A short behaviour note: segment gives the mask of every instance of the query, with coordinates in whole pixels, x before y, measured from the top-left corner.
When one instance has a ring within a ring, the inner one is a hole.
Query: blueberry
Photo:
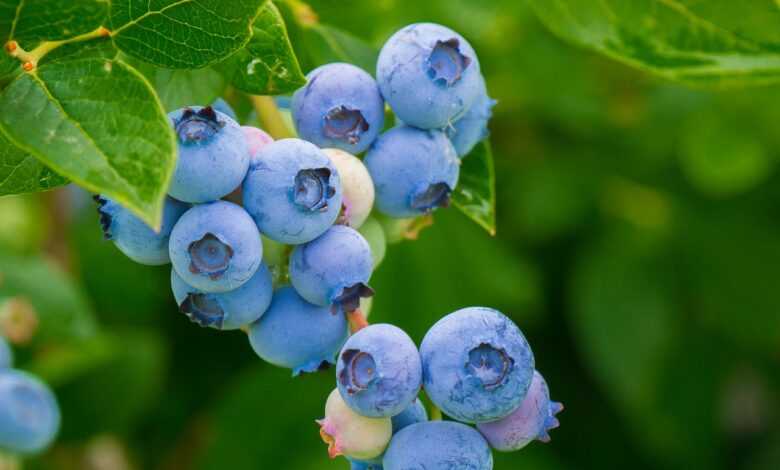
[[[374,264],[374,269],[380,265],[384,258],[386,253],[387,244],[384,230],[380,222],[370,216],[359,229],[359,231],[367,241],[371,249],[372,257]]]
[[[381,463],[375,463],[357,460],[350,460],[350,470],[383,470]]]
[[[392,426],[390,418],[373,418],[362,416],[348,407],[337,390],[333,390],[328,397],[325,408],[325,417],[317,421],[321,426],[320,435],[329,446],[328,452],[331,458],[341,455],[357,460],[369,460],[380,456],[385,450],[392,435]]]
[[[448,205],[451,191],[456,187],[459,175],[460,163],[452,145],[443,132],[436,130],[427,131],[405,126],[401,126],[389,130],[379,137],[366,155],[365,163],[376,187],[376,205],[380,211],[392,217],[415,217],[432,211],[439,207]]]
[[[407,470],[411,469],[442,470],[464,469],[471,470],[492,470],[493,460],[490,448],[484,438],[474,429],[464,424],[447,421],[431,421],[410,425],[394,435],[383,459],[383,469],[388,470]]]
[[[393,434],[397,433],[401,430],[413,424],[429,421],[426,410],[421,401],[416,397],[401,413],[392,417]]]
[[[249,166],[249,155],[245,137],[238,124],[228,116],[210,107],[200,107],[194,106],[180,109],[169,114],[178,142],[178,157],[173,177],[168,191],[172,197],[186,202],[201,203],[216,200],[228,194],[240,186]]]
[[[210,105],[214,110],[222,113],[226,115],[232,119],[237,122],[238,120],[237,116],[233,108],[222,98],[218,98]]]
[[[313,372],[334,363],[334,358],[348,337],[348,325],[344,315],[334,315],[326,308],[313,305],[301,298],[291,286],[285,286],[275,292],[270,306],[264,315],[250,327],[249,337],[252,348],[263,359],[272,364],[292,369],[294,376],[304,372]]]
[[[492,109],[495,105],[496,101],[490,98],[487,93],[484,78],[480,76],[480,93],[475,101],[464,115],[453,124],[444,130],[452,142],[457,154],[461,158],[469,154],[476,144],[485,139],[488,135],[488,130],[487,125],[492,115]]]
[[[503,418],[519,407],[529,388],[534,370],[534,359],[531,349],[519,328],[506,316],[495,310],[482,307],[471,307],[456,311],[439,320],[427,333],[420,348],[423,365],[424,387],[429,398],[446,414],[460,421],[471,423],[493,421]]]
[[[26,373],[17,370],[5,369],[0,371],[0,451],[4,450],[12,453],[27,454],[39,452],[48,446],[54,439],[58,431],[60,423],[60,411],[54,395],[46,385],[36,378]]]
[[[175,225],[171,234],[169,249],[173,267],[185,283],[207,293],[227,292],[238,288],[253,276],[261,264],[262,248],[259,232],[251,217],[238,205],[224,201],[218,201],[209,204],[197,205],[186,212]]]
[[[407,26],[394,34],[384,45],[379,56],[377,66],[377,79],[382,95],[398,117],[407,124],[424,129],[444,128],[464,114],[476,99],[479,92],[480,66],[475,52],[469,43],[457,33],[443,26],[430,23],[420,23]]]
[[[162,222],[160,231],[156,232],[129,211],[117,203],[101,195],[96,195],[95,200],[99,206],[98,211],[105,238],[112,241],[120,251],[135,262],[147,265],[162,265],[170,262],[168,246],[171,232],[176,223],[182,215],[190,206],[167,196],[164,205]]]
[[[297,292],[307,301],[320,306],[330,306],[333,312],[340,311],[351,312],[359,307],[360,298],[373,295],[373,290],[367,285],[373,269],[373,262],[369,245],[359,232],[349,227],[336,225],[332,227],[321,236],[310,242],[298,246],[293,250],[289,264],[290,279]]]
[[[341,350],[337,363],[337,377],[338,389],[347,405],[361,415],[371,417],[392,417],[404,411],[415,399],[420,390],[422,379],[422,368],[419,353],[412,339],[400,328],[387,324],[374,324],[362,329],[351,336]]]
[[[307,75],[307,84],[294,93],[291,109],[295,126],[300,137],[311,142],[320,147],[329,147],[338,148],[356,154],[366,150],[384,127],[384,103],[375,80],[367,73],[354,65],[343,63],[332,63],[316,68]]]
[[[260,318],[268,308],[271,302],[273,288],[271,274],[265,264],[261,263],[254,275],[245,283],[237,289],[222,293],[206,293],[185,283],[174,269],[171,273],[171,283],[174,296],[181,312],[193,321],[201,326],[224,330],[233,330],[249,324]]]
[[[262,233],[273,240],[287,244],[298,244],[310,241],[322,234],[336,221],[342,204],[342,191],[338,172],[327,156],[311,143],[298,139],[282,139],[264,146],[258,153],[244,183],[243,190],[244,206],[253,217]]]
[[[555,415],[564,408],[561,403],[551,401],[547,384],[541,374],[535,371],[529,390],[519,408],[508,416],[498,421],[476,424],[479,430],[493,448],[499,451],[509,452],[519,450],[534,440],[549,442],[550,438],[548,431],[558,427],[559,423]]]
[[[3,369],[12,367],[13,363],[13,354],[11,349],[7,341],[0,335],[0,370]]]
[[[249,154],[250,162],[250,166],[256,163],[256,156],[262,148],[274,141],[273,138],[264,131],[258,128],[250,126],[241,126],[241,129],[245,137]]]
[[[373,206],[375,194],[373,182],[369,173],[362,161],[353,155],[338,149],[323,149],[324,153],[329,157],[337,169],[343,190],[342,207],[339,222],[356,229],[360,228],[368,217]]]

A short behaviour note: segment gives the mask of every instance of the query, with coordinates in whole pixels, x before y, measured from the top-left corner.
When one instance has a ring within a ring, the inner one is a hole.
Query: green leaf
[[[780,82],[780,8],[775,0],[757,0],[749,2],[735,2],[731,0],[711,0],[703,3],[690,0],[635,0],[630,2],[613,0],[594,2],[587,0],[528,0],[536,13],[551,30],[564,38],[591,48],[610,57],[669,79],[698,84],[727,85],[753,85]]]
[[[273,95],[291,92],[305,84],[305,80],[290,42],[284,22],[279,11],[274,4],[269,2],[261,11],[253,25],[253,35],[246,47],[231,58],[229,62],[236,70],[231,83],[237,88],[251,94]]]
[[[221,61],[246,45],[251,36],[251,25],[266,0],[233,0],[228,2],[216,0],[114,0],[111,5],[111,21],[114,41],[123,52],[161,67],[191,69],[204,67]]]
[[[37,0],[33,1],[19,0],[0,0],[0,38],[3,44],[10,39],[19,41],[23,46],[27,47],[41,41],[50,41],[66,39],[95,30],[105,22],[108,11],[108,0]]]
[[[294,7],[290,2],[283,2],[278,5],[287,22],[288,30],[303,69],[309,71],[323,64],[334,62],[345,62],[353,64],[363,69],[373,75],[376,67],[376,63],[379,52],[378,48],[355,36],[338,28],[314,21],[313,13],[299,1]],[[304,11],[296,11],[296,8]]]
[[[68,183],[67,179],[57,174],[45,166],[37,159],[12,144],[0,134],[0,196],[49,190]]]
[[[453,205],[494,236],[496,232],[495,207],[495,177],[492,151],[489,141],[485,140],[474,148],[462,161],[458,185],[451,196]]]
[[[31,305],[39,323],[34,338],[36,344],[64,343],[74,340],[88,338],[94,334],[96,327],[94,315],[80,290],[66,274],[43,257],[22,257],[0,252],[0,304],[8,305],[9,299]]]
[[[91,191],[105,194],[126,206],[152,227],[159,227],[163,201],[175,163],[175,140],[162,107],[152,89],[139,72],[121,61],[90,57],[81,59],[56,61],[40,66],[36,73],[24,74],[16,78],[0,97],[0,129],[10,141],[62,175]]]
[[[145,75],[156,91],[166,111],[169,112],[185,106],[196,105],[206,106],[210,104],[225,92],[228,84],[227,80],[222,73],[210,67],[193,70],[179,70],[159,68],[139,61],[132,61],[132,65]]]

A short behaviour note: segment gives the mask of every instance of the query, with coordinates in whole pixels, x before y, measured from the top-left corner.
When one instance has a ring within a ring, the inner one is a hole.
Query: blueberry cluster
[[[490,470],[493,465],[491,449],[507,452],[519,450],[534,440],[549,441],[548,431],[559,424],[555,415],[562,410],[562,404],[551,401],[545,380],[535,369],[533,353],[520,329],[506,316],[495,310],[482,307],[472,307],[459,310],[444,317],[427,332],[419,350],[407,334],[393,325],[375,324],[361,329],[349,338],[339,353],[336,372],[337,387],[327,399],[324,419],[318,421],[322,438],[328,444],[330,457],[342,455],[350,459],[353,470],[368,469],[402,470],[413,468]],[[438,409],[456,421],[429,420],[418,396],[423,391]],[[462,423],[475,424],[475,428]]]
[[[499,450],[515,450],[538,438],[544,440],[559,406],[551,402],[543,379],[535,373],[532,353],[519,328],[496,310],[468,308],[445,317],[431,329],[419,350],[405,332],[389,324],[367,325],[366,317],[373,292],[368,280],[384,255],[386,238],[381,224],[370,215],[374,206],[385,218],[410,220],[447,205],[459,178],[460,161],[485,136],[494,101],[488,97],[476,53],[458,33],[437,24],[423,23],[407,26],[388,39],[378,58],[376,78],[351,64],[335,63],[316,68],[307,77],[307,84],[292,96],[290,107],[298,138],[274,140],[262,130],[237,124],[232,110],[223,101],[207,107],[189,106],[168,114],[178,145],[178,160],[166,200],[160,230],[154,231],[110,198],[96,196],[105,236],[132,260],[149,265],[172,264],[171,287],[180,311],[199,325],[223,330],[244,329],[256,354],[271,364],[291,369],[295,375],[336,364],[337,388],[328,399],[320,433],[330,445],[330,455],[346,455],[357,469],[383,464],[387,468],[492,468],[490,445]],[[456,422],[430,422],[418,396],[423,387],[432,401],[450,417],[477,425],[479,430]],[[386,103],[395,114],[395,126],[385,130]]]
[[[58,405],[53,394],[47,386],[37,378],[27,373],[12,368],[13,360],[11,349],[4,338],[0,336],[0,453],[25,454],[36,453],[49,445],[55,437],[60,425],[60,413]]]

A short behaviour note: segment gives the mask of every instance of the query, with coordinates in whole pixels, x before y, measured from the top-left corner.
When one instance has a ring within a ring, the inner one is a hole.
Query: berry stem
[[[433,405],[431,407],[430,416],[430,420],[433,421],[441,421],[443,418],[441,410],[437,406]]]
[[[10,454],[0,451],[0,469],[5,470],[21,470],[22,466],[21,465],[20,459],[12,454]]]
[[[369,324],[364,314],[358,309],[354,310],[354,311],[347,313],[347,318],[350,326],[350,330],[353,334],[370,325]]]
[[[23,69],[28,72],[34,71],[42,58],[52,51],[66,44],[85,41],[107,36],[111,34],[107,28],[101,26],[93,31],[62,40],[56,41],[44,41],[30,51],[26,51],[19,45],[17,41],[11,40],[5,44],[5,50],[11,57],[15,57],[23,63]]]
[[[278,107],[271,96],[266,96],[250,95],[249,97],[257,114],[263,128],[275,139],[280,139],[294,137],[294,135],[286,126]]]

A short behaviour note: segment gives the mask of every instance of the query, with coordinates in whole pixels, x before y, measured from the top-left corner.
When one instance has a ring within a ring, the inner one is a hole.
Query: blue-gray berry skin
[[[348,325],[344,314],[332,314],[328,308],[313,305],[301,298],[291,286],[279,288],[274,294],[270,307],[260,319],[251,325],[249,335],[250,344],[259,357],[274,365],[292,369],[294,377],[302,372],[313,372],[334,363],[334,358],[348,337]]]
[[[555,415],[563,410],[563,405],[558,402],[551,401],[548,386],[541,374],[535,371],[533,379],[529,390],[520,406],[508,416],[498,421],[477,424],[478,429],[486,439],[493,449],[504,452],[510,452],[520,450],[534,440],[538,440],[545,443],[550,441],[549,431],[558,427],[560,423]]]
[[[415,398],[401,413],[392,417],[393,434],[395,434],[401,430],[413,424],[428,421],[427,412],[420,399]]]
[[[237,205],[226,201],[217,201],[212,203],[194,206],[183,215],[175,225],[171,234],[169,248],[170,256],[173,266],[177,273],[187,284],[207,293],[227,292],[238,288],[250,279],[261,265],[262,255],[262,247],[260,235],[254,222],[244,209]]]
[[[534,358],[531,349],[521,331],[508,317],[493,309],[482,307],[472,307],[459,310],[446,316],[437,322],[426,334],[420,348],[423,366],[424,388],[431,401],[446,414],[457,420],[470,423],[494,421],[505,417],[518,408],[528,391],[534,373]]]
[[[414,217],[428,213],[439,207],[448,206],[450,194],[457,184],[460,170],[460,162],[450,141],[442,131],[436,130],[425,131],[404,125],[390,129],[379,137],[368,152],[364,161],[374,182],[376,195],[375,199],[378,210],[386,215],[397,218]]]
[[[168,114],[178,142],[178,156],[175,171],[169,187],[169,195],[182,201],[194,203],[202,203],[217,200],[230,193],[241,185],[249,166],[249,154],[244,135],[237,123],[227,115],[208,107],[193,106],[182,108]]]
[[[476,144],[488,137],[488,123],[492,115],[492,109],[497,102],[488,96],[484,78],[480,76],[480,92],[476,100],[465,114],[452,125],[445,128],[445,132],[452,142],[458,156],[461,158],[469,154]]]
[[[383,470],[381,463],[377,463],[348,459],[350,463],[350,470]]]
[[[340,352],[337,364],[337,381],[339,391],[346,404],[356,412],[364,416],[377,418],[394,416],[404,411],[416,398],[422,383],[422,367],[418,350],[409,336],[400,328],[387,324],[374,324],[362,329],[350,337]]]
[[[342,188],[337,170],[326,155],[311,143],[298,139],[282,139],[266,145],[256,154],[243,186],[243,198],[244,206],[254,219],[261,232],[269,238],[284,244],[301,244],[312,240],[322,234],[336,221],[342,204]]]
[[[98,204],[98,212],[105,239],[112,241],[119,250],[129,258],[138,263],[148,265],[163,265],[170,262],[168,245],[172,229],[183,213],[189,209],[190,205],[168,197],[165,200],[160,231],[156,232],[145,223],[122,206],[102,195],[98,195],[93,198]]]
[[[367,285],[373,271],[373,262],[370,247],[361,234],[352,228],[336,224],[319,237],[294,249],[290,258],[289,271],[291,282],[301,297],[313,304],[323,306],[331,306],[334,313],[343,311],[350,312],[358,308],[361,298],[373,295],[373,290]]]
[[[455,121],[466,112],[478,96],[480,68],[476,53],[468,42],[456,32],[441,25],[429,23],[419,23],[407,26],[394,34],[384,45],[379,56],[377,66],[377,79],[382,95],[399,118],[407,124],[424,129],[438,129],[443,128]]]
[[[375,80],[367,73],[354,65],[343,63],[333,63],[317,67],[307,75],[307,84],[295,92],[292,102],[292,114],[299,137],[323,148],[338,148],[354,154],[360,153],[369,147],[384,126],[384,101]]]
[[[0,335],[0,369],[10,368],[13,364],[13,354],[11,349],[7,341]]]
[[[410,425],[394,435],[382,461],[384,470],[407,470],[414,469],[437,470],[452,470],[456,469],[473,470],[491,470],[493,466],[493,457],[487,442],[475,429],[464,424],[448,421],[433,421]]]
[[[54,439],[59,429],[60,423],[60,411],[54,395],[48,387],[38,379],[24,372],[10,369],[2,369],[0,373],[0,452],[4,451],[12,453],[25,454],[37,453],[47,447]]]
[[[237,289],[222,293],[206,293],[185,283],[174,269],[171,273],[171,284],[173,293],[180,310],[191,320],[201,326],[224,330],[234,330],[258,320],[270,306],[273,290],[272,276],[266,264],[262,263],[254,275],[245,283]]]

